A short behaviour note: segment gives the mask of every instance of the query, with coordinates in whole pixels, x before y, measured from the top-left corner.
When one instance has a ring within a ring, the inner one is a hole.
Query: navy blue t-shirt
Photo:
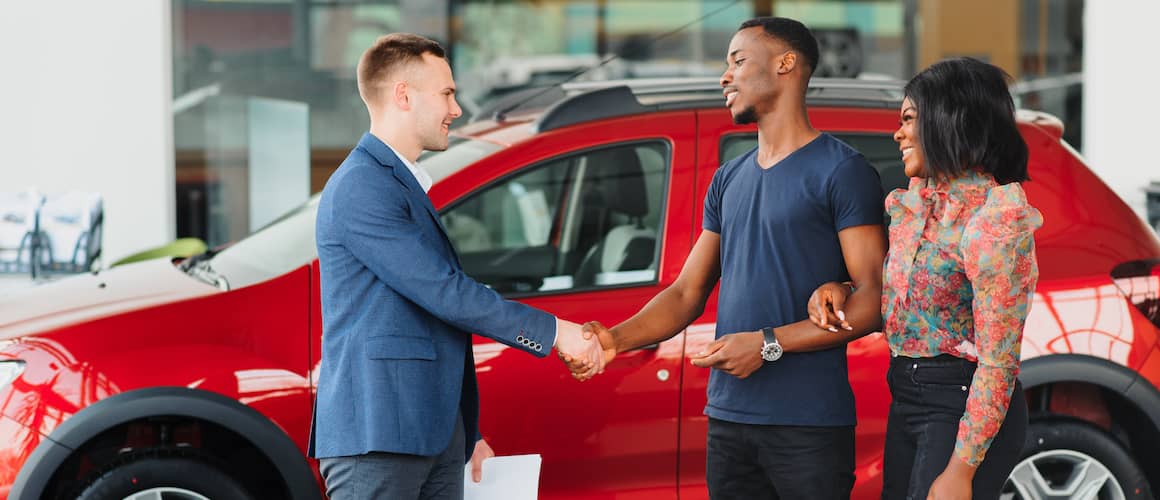
[[[755,149],[721,166],[714,176],[704,203],[703,228],[721,235],[721,277],[717,314],[716,336],[794,323],[808,318],[807,303],[812,292],[824,282],[849,280],[837,232],[852,226],[883,223],[883,198],[878,173],[859,152],[829,134],[822,134],[770,168],[759,167]],[[848,381],[845,345],[827,350],[807,353],[787,353],[777,362],[768,362],[744,380],[714,369],[709,377],[707,416],[737,423],[816,426],[850,426],[856,423],[854,397]]]

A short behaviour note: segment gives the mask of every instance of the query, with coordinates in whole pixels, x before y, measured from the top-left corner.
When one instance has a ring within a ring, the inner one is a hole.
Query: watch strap
[[[778,343],[772,327],[765,327],[761,330],[764,337],[764,342],[767,344]]]

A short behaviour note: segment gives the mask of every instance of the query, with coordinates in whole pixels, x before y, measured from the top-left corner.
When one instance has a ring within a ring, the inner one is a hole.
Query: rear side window
[[[895,189],[907,187],[909,180],[904,172],[898,145],[893,139],[891,135],[885,134],[850,133],[829,132],[832,136],[848,144],[863,154],[880,175],[883,193],[887,194]],[[720,163],[722,164],[747,152],[757,146],[757,136],[753,133],[734,134],[723,137],[721,148]]]
[[[476,191],[443,211],[442,220],[466,274],[506,295],[522,295],[656,283],[670,151],[665,142],[644,142],[617,145],[566,155],[528,167],[510,177]]]

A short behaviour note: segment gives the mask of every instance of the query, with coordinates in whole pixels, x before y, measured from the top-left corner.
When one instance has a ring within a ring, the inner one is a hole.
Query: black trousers
[[[854,427],[818,427],[741,424],[709,418],[707,453],[707,481],[710,497],[714,500],[806,499],[831,500],[848,500],[855,480]]]
[[[887,378],[893,399],[890,410],[886,435],[883,489],[881,498],[885,500],[906,499],[925,500],[931,484],[946,467],[954,451],[960,419],[963,415],[976,364],[950,355],[942,355],[932,358],[909,358],[901,356],[892,358]],[[1028,423],[1028,409],[1021,384],[1016,382],[1007,414],[972,482],[973,499],[998,499],[1003,484],[1020,457]]]

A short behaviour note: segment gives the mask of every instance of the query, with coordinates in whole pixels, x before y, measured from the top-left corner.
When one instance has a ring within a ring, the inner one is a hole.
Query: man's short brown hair
[[[365,102],[374,101],[380,86],[385,84],[391,74],[408,64],[421,61],[424,54],[429,53],[437,57],[445,58],[445,51],[439,43],[423,36],[407,33],[392,33],[379,38],[361,55],[357,69],[357,82],[360,95]]]

